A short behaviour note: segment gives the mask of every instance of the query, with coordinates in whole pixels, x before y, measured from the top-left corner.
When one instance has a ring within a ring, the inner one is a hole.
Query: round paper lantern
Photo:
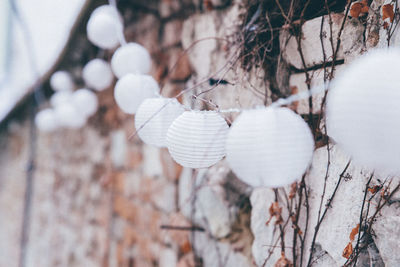
[[[140,105],[136,113],[135,118],[135,127],[138,132],[139,137],[147,144],[153,145],[159,147],[166,147],[166,136],[168,129],[173,121],[180,115],[184,112],[184,108],[176,99],[168,98],[148,98]]]
[[[118,31],[122,31],[122,23],[120,19],[119,15],[110,5],[106,5],[100,7],[93,11],[88,21],[87,26],[87,35],[90,42],[99,47],[105,49],[111,49],[116,47],[119,43],[118,35]]]
[[[91,16],[97,15],[102,13],[103,14],[107,14],[107,15],[115,17],[121,21],[122,20],[121,16],[117,10],[112,6],[107,4],[99,6],[92,11]]]
[[[104,60],[100,59],[93,59],[87,63],[83,69],[82,73],[82,77],[88,87],[97,91],[101,91],[111,86],[114,77],[109,63]]]
[[[312,134],[306,122],[298,115],[289,109],[285,108],[264,108],[245,111],[240,114],[232,125],[227,138],[226,147],[227,154],[226,157],[228,163],[235,174],[244,182],[254,187],[278,187],[290,184],[302,177],[310,163],[312,158],[314,147],[314,143]]]
[[[70,91],[58,91],[51,96],[50,101],[51,106],[55,108],[56,107],[64,103],[67,103],[71,101],[72,97],[72,92]]]
[[[120,78],[129,73],[136,74],[145,74],[149,73],[151,66],[151,57],[147,49],[139,44],[135,43],[129,43],[123,46],[122,46],[117,49],[112,57],[111,64],[112,69],[115,75]]]
[[[74,89],[74,83],[72,78],[70,74],[66,71],[55,71],[57,72],[53,73],[50,79],[50,84],[51,88],[55,91],[70,91]]]
[[[55,115],[58,122],[60,126],[73,129],[77,129],[82,127],[85,125],[86,121],[86,116],[82,114],[80,114],[75,106],[70,103],[64,103],[59,106],[55,108]]]
[[[115,86],[114,95],[116,101],[119,107],[126,113],[130,114],[134,114],[140,105],[146,98],[150,98],[154,97],[158,94],[160,90],[158,84],[150,75],[126,74],[123,78],[119,79]]]
[[[368,52],[350,64],[345,71],[341,72],[333,82],[328,94],[326,112],[327,133],[339,146],[353,158],[353,162],[373,170],[382,171],[396,174],[400,174],[400,127],[398,122],[400,117],[400,76],[398,72],[398,63],[400,59],[400,50],[391,48]]]
[[[176,119],[173,122],[167,132],[167,138],[166,140],[168,149],[173,159],[182,166],[192,168],[206,168],[215,164],[225,156],[225,142],[229,127],[224,119],[216,111],[186,111]]]
[[[58,127],[58,123],[53,109],[45,109],[38,112],[35,117],[35,124],[40,131],[46,132],[50,132],[56,130]]]
[[[73,104],[81,115],[89,117],[96,113],[98,106],[98,100],[96,94],[91,91],[87,89],[83,88],[76,91],[72,94],[72,102]]]

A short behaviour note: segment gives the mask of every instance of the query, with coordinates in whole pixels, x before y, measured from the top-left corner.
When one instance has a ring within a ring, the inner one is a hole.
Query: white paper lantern
[[[91,16],[97,15],[100,14],[106,14],[115,17],[120,20],[122,19],[120,14],[119,13],[113,6],[106,4],[104,5],[99,6],[92,11]]]
[[[328,94],[326,116],[327,122],[327,133],[337,144],[353,158],[353,162],[373,170],[381,171],[396,174],[400,174],[400,126],[399,122],[400,114],[400,77],[398,69],[400,58],[400,49],[392,49],[373,50],[354,61],[334,80]]]
[[[55,71],[57,72],[53,73],[50,79],[50,84],[51,88],[55,91],[70,91],[74,89],[74,83],[72,78],[70,74],[66,71]]]
[[[87,63],[83,69],[82,73],[82,77],[88,87],[98,91],[102,91],[107,88],[111,86],[114,77],[109,63],[104,60],[100,59],[93,59]]]
[[[72,98],[72,91],[58,91],[53,94],[50,99],[50,103],[53,108],[55,108],[60,105],[64,103],[70,103]]]
[[[118,35],[120,30],[122,32],[122,23],[119,14],[114,9],[114,8],[108,5],[104,5],[106,6],[101,6],[95,10],[94,10],[89,19],[87,25],[87,35],[89,40],[95,45],[101,48],[106,49],[111,49],[116,47],[119,43]]]
[[[89,117],[96,113],[98,106],[98,100],[96,94],[89,90],[84,88],[83,88],[76,91],[72,94],[72,104],[76,107],[78,112],[82,115],[88,117]]]
[[[55,115],[58,122],[60,126],[67,128],[76,129],[83,127],[85,125],[87,117],[82,114],[80,114],[75,106],[70,103],[64,103],[59,106],[55,108]]]
[[[298,115],[286,108],[264,108],[245,111],[239,115],[232,125],[227,138],[226,146],[227,154],[226,158],[228,163],[239,179],[252,186],[257,187],[278,187],[288,185],[302,177],[310,163],[312,158],[314,147],[313,137],[309,128],[305,121]]]
[[[137,110],[139,106],[146,98],[150,98],[154,97],[158,95],[160,90],[158,84],[150,75],[127,74],[117,82],[115,87],[114,94],[115,99],[119,107],[126,113],[130,114],[134,114]]]
[[[184,108],[176,99],[166,98],[148,98],[140,105],[136,113],[135,118],[135,127],[138,132],[139,137],[147,144],[153,145],[159,147],[166,147],[166,135],[169,128],[172,122],[180,115],[184,112]]]
[[[225,156],[225,145],[227,133],[229,128],[226,122],[217,112],[211,111],[186,111],[176,119],[173,122],[168,130],[166,140],[168,149],[173,159],[182,166],[192,168],[206,168],[215,164]]]
[[[45,109],[38,112],[35,117],[35,124],[40,131],[46,132],[50,132],[56,130],[58,127],[58,123],[55,114],[54,110],[49,108],[50,109]]]
[[[135,43],[129,43],[123,46],[122,46],[117,49],[112,57],[111,64],[112,69],[115,75],[120,78],[129,73],[136,74],[148,74],[150,70],[151,66],[151,57],[147,49],[139,44]]]

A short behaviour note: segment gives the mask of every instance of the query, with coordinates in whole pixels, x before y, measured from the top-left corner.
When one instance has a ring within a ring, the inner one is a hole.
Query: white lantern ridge
[[[222,159],[225,155],[225,145],[227,133],[229,128],[224,118],[222,118],[216,111],[186,111],[173,122],[168,130],[166,140],[168,149],[173,159],[182,166],[192,168],[206,168],[213,165]]]

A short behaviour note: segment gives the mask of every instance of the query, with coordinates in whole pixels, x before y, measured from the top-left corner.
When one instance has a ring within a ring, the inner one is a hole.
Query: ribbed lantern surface
[[[176,162],[185,167],[194,168],[204,168],[212,166],[225,156],[225,145],[227,133],[229,128],[225,120],[217,112],[211,111],[186,111],[173,122],[167,132],[167,146],[171,155]]]
[[[400,50],[391,48],[378,50],[369,52],[353,62],[334,80],[328,94],[326,114],[328,135],[346,152],[352,157],[353,162],[369,169],[396,174],[400,173],[400,128],[399,124],[400,112],[400,77],[399,72]]]
[[[153,145],[159,147],[166,147],[166,137],[168,129],[174,120],[180,115],[184,112],[184,108],[176,99],[168,98],[163,98],[149,98],[143,101],[143,102],[139,107],[136,113],[135,118],[135,127],[138,132],[139,137],[147,144]]]
[[[244,182],[254,187],[278,187],[287,185],[298,179],[303,175],[310,163],[313,155],[314,145],[313,137],[309,128],[303,119],[292,111],[286,108],[264,108],[245,111],[241,113],[232,125],[227,138],[226,147],[227,154],[226,159],[235,174]]]

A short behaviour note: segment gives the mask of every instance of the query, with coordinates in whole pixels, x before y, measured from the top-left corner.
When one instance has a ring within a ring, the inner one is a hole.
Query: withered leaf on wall
[[[347,246],[345,248],[342,254],[342,255],[344,258],[349,259],[351,255],[353,252],[353,247],[351,242],[349,242]]]
[[[355,237],[358,233],[359,231],[360,224],[357,224],[357,226],[353,228],[351,232],[349,237],[351,242],[354,241]]]
[[[364,0],[360,2],[353,3],[350,9],[350,16],[354,18],[359,18],[359,16],[368,13],[369,8],[366,0]]]
[[[285,253],[283,252],[282,251],[280,259],[275,263],[274,267],[293,267],[293,264],[285,257]]]
[[[391,23],[393,22],[394,18],[394,8],[393,4],[386,4],[382,6],[382,20],[389,18]]]

